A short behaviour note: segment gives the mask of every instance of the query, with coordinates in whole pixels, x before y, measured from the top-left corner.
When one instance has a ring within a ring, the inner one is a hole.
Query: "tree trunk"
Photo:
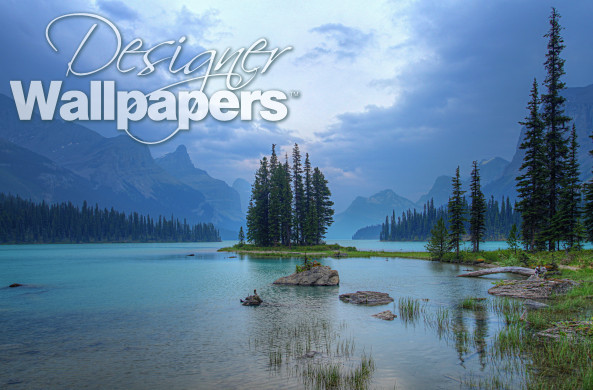
[[[516,267],[512,266],[510,267],[501,267],[484,269],[463,274],[457,275],[459,277],[477,277],[485,275],[493,274],[498,273],[513,273],[522,275],[527,276],[531,276],[535,274],[535,270],[530,268],[520,267]]]

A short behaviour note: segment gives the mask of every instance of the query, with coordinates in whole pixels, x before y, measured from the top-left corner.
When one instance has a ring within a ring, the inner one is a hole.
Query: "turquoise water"
[[[453,312],[458,325],[489,342],[502,324],[500,319],[490,313],[469,312],[458,309],[459,302],[467,296],[488,297],[487,291],[498,276],[482,278],[456,278],[467,266],[403,259],[321,259],[322,263],[338,270],[340,275],[340,287],[300,287],[271,285],[275,279],[293,272],[300,259],[266,259],[215,252],[230,242],[192,244],[105,244],[0,246],[0,388],[21,389],[101,388],[140,389],[156,388],[179,389],[249,389],[304,388],[302,380],[288,369],[280,372],[270,369],[268,353],[264,347],[254,348],[254,341],[277,327],[315,319],[342,326],[340,332],[356,344],[355,357],[364,352],[372,355],[377,367],[370,387],[390,389],[438,389],[459,388],[459,380],[468,377],[485,377],[491,369],[483,352],[473,348],[463,350],[455,340],[441,337],[420,320],[412,324],[397,318],[390,323],[370,316],[388,308],[397,314],[397,302],[400,297],[422,298],[427,313],[445,307]],[[396,299],[394,304],[376,307],[359,307],[338,301],[340,293],[370,290],[386,292]],[[239,301],[255,289],[267,304],[260,307],[242,307]],[[341,242],[366,248],[372,247],[371,241]],[[374,242],[374,249],[387,249],[385,244],[403,244]],[[18,288],[5,287],[16,282],[26,284]]]

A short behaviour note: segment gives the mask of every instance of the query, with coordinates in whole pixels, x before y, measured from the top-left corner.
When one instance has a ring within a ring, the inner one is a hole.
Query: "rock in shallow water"
[[[242,305],[247,306],[259,306],[263,301],[259,296],[259,295],[255,294],[257,295],[251,295],[246,297],[245,300],[241,300]]]
[[[14,283],[9,286],[10,288],[14,288],[23,286],[22,284],[18,283]]]
[[[373,315],[371,316],[384,320],[391,321],[395,318],[398,317],[389,310],[387,310]]]
[[[365,305],[371,306],[388,304],[395,300],[389,296],[389,294],[380,292],[368,291],[358,291],[355,293],[351,293],[343,294],[339,296],[340,300],[349,303]]]
[[[312,269],[297,273],[277,279],[273,284],[292,285],[321,286],[332,286],[339,285],[339,275],[337,270],[333,270],[328,266],[320,266],[314,267]]]

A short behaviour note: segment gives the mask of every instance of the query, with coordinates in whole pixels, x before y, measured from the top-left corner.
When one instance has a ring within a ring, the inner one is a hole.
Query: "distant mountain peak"
[[[169,153],[157,159],[156,160],[158,164],[164,167],[171,167],[176,170],[187,171],[193,171],[197,169],[193,163],[188,153],[185,145],[179,145],[174,152]]]

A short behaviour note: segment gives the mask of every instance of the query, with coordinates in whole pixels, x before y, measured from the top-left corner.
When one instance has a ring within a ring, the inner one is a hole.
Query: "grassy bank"
[[[267,257],[299,257],[303,256],[312,257],[363,257],[368,258],[373,257],[396,258],[394,257],[407,258],[430,260],[430,254],[426,252],[398,252],[376,251],[361,251],[354,247],[346,247],[336,244],[308,246],[299,246],[295,245],[290,247],[282,246],[260,247],[250,244],[237,244],[231,247],[225,247],[218,250],[220,252],[232,252],[240,254],[250,254]]]

